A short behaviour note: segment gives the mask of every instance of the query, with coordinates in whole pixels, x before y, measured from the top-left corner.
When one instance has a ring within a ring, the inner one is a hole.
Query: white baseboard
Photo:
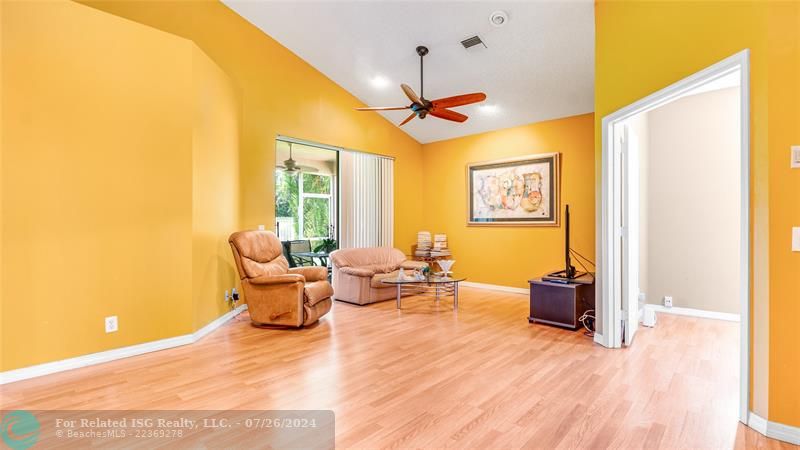
[[[657,312],[694,317],[705,318],[737,322],[741,321],[740,315],[738,314],[718,312],[695,309],[691,308],[675,307],[666,307],[662,305],[646,304],[644,308],[649,308]]]
[[[748,415],[748,421],[747,425],[754,430],[766,436],[767,432],[767,427],[768,421],[762,417],[756,414],[751,411]]]
[[[242,312],[247,309],[247,305],[243,304],[231,310],[214,320],[195,332],[191,335],[194,342],[198,341],[218,328]]]
[[[67,359],[7,371],[0,373],[0,385],[64,371],[85,367],[148,353],[191,344],[201,339],[246,309],[248,305],[241,305],[216,319],[194,333],[105,351],[80,356]]]
[[[800,446],[800,427],[791,426],[775,422],[769,421],[751,411],[748,416],[748,426],[760,433],[768,437]]]
[[[464,281],[459,283],[460,286],[470,287],[475,288],[498,291],[505,292],[515,293],[529,295],[529,289],[523,288],[480,283],[467,281]]]

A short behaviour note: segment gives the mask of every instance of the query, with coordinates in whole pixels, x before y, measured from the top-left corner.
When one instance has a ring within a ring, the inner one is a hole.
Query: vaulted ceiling
[[[478,91],[484,92],[489,96],[483,104],[454,108],[471,117],[466,123],[449,122],[429,116],[424,120],[415,119],[402,129],[420,142],[425,143],[594,111],[594,7],[591,1],[515,2],[366,2],[350,1],[300,2],[223,0],[228,6],[369,106],[403,106],[409,103],[398,86],[404,82],[420,93],[419,60],[414,48],[425,44],[431,51],[425,58],[425,97],[431,99]],[[488,19],[494,11],[505,11],[509,18],[503,27],[494,27]],[[460,41],[477,34],[487,45],[465,49]],[[407,111],[381,112],[391,122],[399,123],[408,115]]]

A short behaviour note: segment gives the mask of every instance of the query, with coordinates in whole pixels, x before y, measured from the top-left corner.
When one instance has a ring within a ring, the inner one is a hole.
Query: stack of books
[[[430,257],[443,257],[450,256],[451,254],[448,248],[447,242],[447,238],[446,234],[435,234],[433,241],[433,247],[430,253]]]
[[[431,233],[427,231],[419,231],[418,234],[417,246],[415,252],[415,256],[422,257],[429,257],[432,245]]]

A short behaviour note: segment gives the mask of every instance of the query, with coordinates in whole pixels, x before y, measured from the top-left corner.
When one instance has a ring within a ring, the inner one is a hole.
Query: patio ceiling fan
[[[375,111],[404,110],[408,109],[413,112],[403,121],[398,126],[402,126],[407,123],[415,117],[423,119],[429,114],[442,119],[461,123],[467,120],[468,116],[449,109],[449,108],[481,102],[486,99],[486,94],[482,93],[475,93],[465,94],[433,100],[428,100],[424,98],[423,69],[423,61],[424,57],[429,51],[427,47],[423,46],[417,46],[416,51],[420,58],[420,94],[418,97],[412,88],[405,84],[401,84],[401,88],[405,94],[412,103],[408,106],[394,107],[371,107],[355,108],[359,111]]]
[[[293,159],[292,154],[292,144],[293,143],[289,142],[289,159],[283,161],[283,165],[277,165],[276,167],[283,170],[288,173],[305,172],[317,172],[318,169],[310,166],[300,165]]]

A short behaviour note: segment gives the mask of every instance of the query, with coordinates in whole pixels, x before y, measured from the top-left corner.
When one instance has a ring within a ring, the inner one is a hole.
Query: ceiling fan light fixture
[[[509,18],[508,14],[505,11],[499,10],[493,12],[489,17],[489,21],[492,26],[497,27],[502,27],[508,22]]]

